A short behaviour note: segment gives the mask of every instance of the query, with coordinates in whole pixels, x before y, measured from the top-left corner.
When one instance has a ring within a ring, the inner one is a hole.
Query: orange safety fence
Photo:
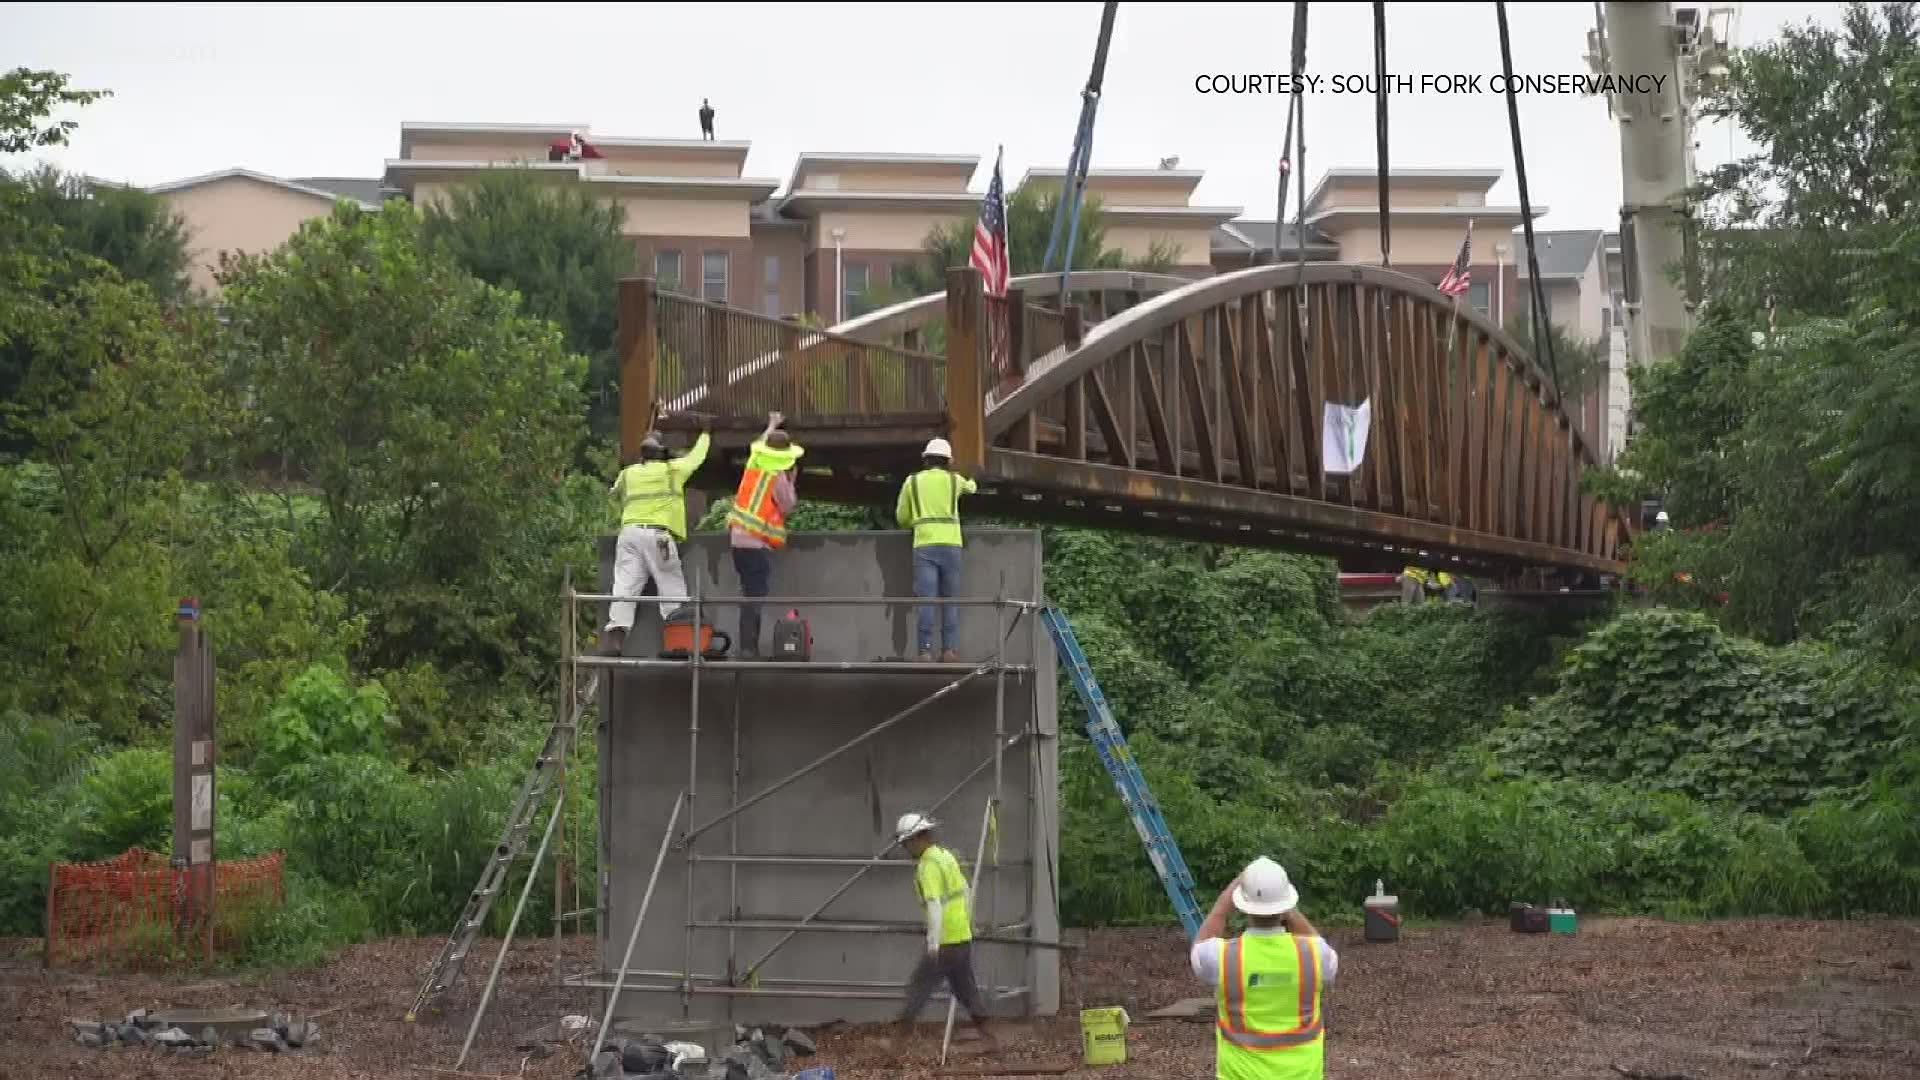
[[[82,961],[116,967],[155,968],[211,960],[216,953],[236,948],[260,919],[285,905],[282,852],[253,859],[219,861],[214,867],[175,867],[165,857],[136,847],[117,857],[97,862],[52,864],[48,897],[46,962],[49,966]],[[209,876],[212,880],[211,918],[207,898]]]

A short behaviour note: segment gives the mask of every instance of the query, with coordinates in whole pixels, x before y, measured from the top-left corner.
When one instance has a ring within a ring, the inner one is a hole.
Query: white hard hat
[[[1263,856],[1250,863],[1243,872],[1234,890],[1232,899],[1237,909],[1246,914],[1257,916],[1274,916],[1292,910],[1298,902],[1298,895],[1282,866]]]
[[[1663,510],[1656,514],[1656,521],[1664,522],[1669,520],[1669,514]]]
[[[923,452],[923,457],[938,457],[952,459],[952,450],[950,445],[944,438],[935,438],[930,440]]]
[[[938,823],[929,816],[915,812],[909,812],[898,819],[895,831],[896,842],[902,842],[919,833],[932,830]]]

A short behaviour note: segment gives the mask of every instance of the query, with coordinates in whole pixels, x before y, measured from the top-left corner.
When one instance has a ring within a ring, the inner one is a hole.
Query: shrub
[[[373,682],[355,689],[336,671],[324,665],[313,665],[295,679],[268,714],[256,760],[256,768],[264,777],[277,778],[296,765],[328,755],[345,753],[383,755],[389,718],[389,701],[385,687]]]
[[[71,861],[88,861],[119,855],[135,845],[163,855],[172,849],[173,795],[172,754],[157,749],[137,748],[119,751],[97,760],[75,787],[64,837],[65,858]]]
[[[1778,812],[1806,804],[1824,793],[1861,784],[1874,764],[1874,757],[1910,719],[1912,706],[1895,695],[1866,686],[1838,656],[1812,644],[1773,649],[1726,635],[1703,616],[1658,610],[1628,614],[1604,626],[1566,656],[1553,694],[1512,715],[1491,743],[1511,767],[1534,775],[1618,781],[1652,791],[1678,792],[1733,809]]]

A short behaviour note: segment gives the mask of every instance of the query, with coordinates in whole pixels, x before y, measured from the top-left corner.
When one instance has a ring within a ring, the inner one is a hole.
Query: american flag
[[[982,274],[985,293],[990,298],[987,305],[992,368],[1003,376],[1008,375],[1011,361],[1009,323],[1005,299],[1010,283],[1010,255],[1007,237],[1007,221],[1002,174],[1003,149],[997,154],[994,171],[977,223],[970,264]]]
[[[983,274],[986,294],[998,297],[1006,295],[1010,279],[1010,260],[1006,232],[1007,225],[1002,174],[1001,158],[997,156],[993,176],[977,223],[970,264]]]
[[[1443,293],[1457,298],[1469,290],[1471,282],[1470,268],[1472,225],[1470,220],[1467,233],[1457,258],[1438,284],[1438,289]]]

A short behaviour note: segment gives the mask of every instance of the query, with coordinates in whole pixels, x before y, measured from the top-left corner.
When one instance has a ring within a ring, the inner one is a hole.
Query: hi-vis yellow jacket
[[[943,468],[929,468],[913,474],[904,483],[897,501],[896,517],[901,527],[914,529],[914,547],[939,546],[961,546],[963,541],[958,508],[960,495],[976,493],[978,487],[974,481]]]
[[[687,481],[706,459],[711,437],[704,431],[684,456],[667,460],[638,463],[621,471],[611,491],[621,507],[621,526],[649,526],[666,529],[677,540],[684,541],[687,532],[684,490]]]

